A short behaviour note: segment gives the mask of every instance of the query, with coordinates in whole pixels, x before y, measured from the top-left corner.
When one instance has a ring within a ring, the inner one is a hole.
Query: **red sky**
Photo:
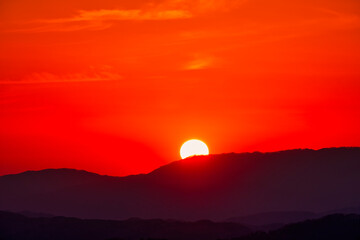
[[[104,0],[100,1],[78,0],[47,1],[33,0],[0,1],[0,174],[15,173],[31,169],[57,168],[64,167],[82,169],[103,174],[124,175],[151,171],[159,166],[179,159],[179,148],[184,141],[193,138],[201,139],[208,144],[211,153],[254,151],[272,151],[293,148],[315,148],[345,146],[360,146],[360,4],[357,0],[296,0],[292,1],[276,0],[132,0],[126,1]]]

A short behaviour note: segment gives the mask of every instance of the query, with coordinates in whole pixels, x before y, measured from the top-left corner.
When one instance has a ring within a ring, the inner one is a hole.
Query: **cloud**
[[[81,22],[86,21],[90,22],[97,21],[110,21],[133,20],[162,20],[177,19],[188,18],[192,17],[191,13],[187,11],[179,10],[147,10],[149,11],[139,9],[131,10],[106,9],[105,9],[99,10],[90,10],[92,11],[81,10],[74,17],[68,18],[59,19],[39,20],[39,22],[46,23],[62,23]]]
[[[124,21],[128,20],[137,21],[154,20],[152,21],[161,20],[184,19],[191,18],[192,14],[188,11],[182,10],[158,10],[154,9],[150,10],[142,10],[138,9],[130,10],[108,9],[101,9],[99,10],[80,10],[77,15],[69,18],[49,19],[45,19],[34,21],[34,23],[40,26],[19,30],[17,31],[26,32],[61,32],[85,30],[103,30],[111,27],[115,21]]]
[[[185,64],[184,69],[187,70],[198,70],[208,68],[214,65],[215,60],[214,57],[210,56],[199,55],[195,55],[192,60],[191,60]]]
[[[95,72],[89,73],[88,72],[78,73],[64,74],[62,75],[45,72],[34,73],[20,80],[4,81],[0,81],[0,84],[21,84],[44,83],[55,83],[60,82],[64,83],[69,82],[83,82],[106,81],[118,81],[122,79],[122,77],[120,74],[105,70],[105,67],[104,70],[99,72]]]
[[[129,10],[111,9],[101,9],[99,10],[80,10],[77,14],[72,17],[67,18],[49,19],[42,19],[31,22],[31,24],[35,24],[37,26],[24,29],[16,30],[16,32],[57,32],[61,31],[65,32],[69,31],[88,30],[102,30],[110,27],[117,21],[143,21],[150,20],[155,21],[164,20],[185,19],[193,17],[190,11],[173,9],[163,9],[165,10],[153,9],[146,10],[138,9]]]
[[[195,15],[203,14],[211,12],[228,11],[240,6],[249,0],[167,0],[158,6],[161,8],[168,8],[185,9],[192,12]]]
[[[25,23],[33,26],[16,30],[16,32],[48,32],[90,30],[101,30],[109,28],[117,21],[159,21],[164,20],[187,19],[192,18],[207,13],[215,11],[226,11],[242,4],[248,0],[166,0],[159,3],[151,3],[141,6],[136,9],[109,9],[87,10],[79,10],[77,13],[70,17],[53,19],[41,19]]]
[[[181,10],[165,10],[155,11],[153,10],[149,11],[145,11],[137,9],[138,10],[108,10],[86,11],[80,11],[80,15],[73,19],[75,21],[81,21],[104,20],[160,20],[177,19],[188,18],[192,17],[191,13],[187,11]]]

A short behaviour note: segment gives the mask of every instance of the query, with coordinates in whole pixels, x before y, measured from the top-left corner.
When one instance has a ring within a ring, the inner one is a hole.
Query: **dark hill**
[[[292,223],[300,222],[305,220],[318,218],[325,215],[319,214],[321,213],[316,214],[312,212],[291,211],[287,212],[269,212],[263,213],[244,216],[238,217],[229,218],[228,221],[233,222],[245,224],[251,226],[255,229],[257,228],[267,230],[279,228],[287,224]]]
[[[104,219],[123,219],[132,217],[151,218],[167,218],[188,220],[205,219],[222,220],[235,216],[241,216],[264,212],[299,211],[322,212],[360,205],[360,148],[331,148],[318,150],[292,150],[269,153],[257,153],[227,154],[193,157],[164,166],[148,174],[125,177],[116,177],[102,176],[86,172],[66,169],[31,172],[0,177],[0,209],[19,212],[24,211],[47,213],[56,215]]]
[[[288,225],[278,230],[269,232],[270,233],[260,232],[254,233],[249,236],[242,237],[238,238],[233,238],[232,240],[302,240],[360,240],[360,215],[353,214],[349,215],[338,214],[334,214],[321,218],[322,219],[309,220],[302,222]]]
[[[290,239],[295,240],[356,240],[360,239],[360,215],[353,214],[349,215],[337,214],[324,217],[320,219],[310,220],[305,221],[288,225],[276,231],[264,232],[252,232],[247,228],[237,223],[219,223],[208,221],[185,222],[181,221],[153,219],[153,220],[132,219],[120,221],[110,220],[84,220],[76,218],[59,217],[41,218],[30,218],[14,213],[0,211],[0,239],[25,240],[93,240],[136,240],[140,239],[153,240],[213,240],[217,239],[236,240],[286,240]]]
[[[238,223],[243,224],[250,226],[254,229],[264,230],[268,230],[277,229],[283,226],[291,223],[295,223],[307,220],[320,218],[326,216],[339,213],[348,214],[360,214],[360,206],[356,207],[339,209],[335,209],[330,211],[314,213],[315,212],[298,211],[276,212],[268,212],[237,217],[233,217],[226,220],[226,221]]]
[[[122,221],[106,220],[85,220],[74,218],[59,217],[43,218],[29,218],[21,215],[8,212],[0,212],[0,239],[25,240],[91,240],[120,239],[127,240],[150,239],[189,240],[213,240],[221,238],[233,238],[242,236],[250,233],[250,230],[240,224],[232,223],[218,223],[207,221],[187,222],[155,219],[151,220],[131,219]]]

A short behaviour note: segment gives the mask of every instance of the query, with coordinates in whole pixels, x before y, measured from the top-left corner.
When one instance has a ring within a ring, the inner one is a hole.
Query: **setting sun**
[[[183,240],[240,239],[245,240],[293,239],[360,240],[360,187],[360,144],[360,0],[102,0],[0,0],[0,239],[22,240],[37,236],[37,240],[156,239]]]
[[[207,155],[209,154],[209,150],[206,144],[199,140],[193,139],[185,142],[182,146],[180,150],[180,154],[182,159],[184,159],[190,156],[197,155]]]

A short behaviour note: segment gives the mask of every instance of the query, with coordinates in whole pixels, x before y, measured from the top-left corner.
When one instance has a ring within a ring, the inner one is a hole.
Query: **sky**
[[[297,148],[315,148],[349,146],[360,146],[360,0],[296,0],[292,1],[278,0],[106,0],[99,1],[79,0],[12,0],[0,2],[0,175],[49,168],[75,168],[103,174],[120,176],[150,172],[158,167],[180,159],[179,150],[184,141],[195,138],[203,140],[213,154],[250,151],[273,151]]]

